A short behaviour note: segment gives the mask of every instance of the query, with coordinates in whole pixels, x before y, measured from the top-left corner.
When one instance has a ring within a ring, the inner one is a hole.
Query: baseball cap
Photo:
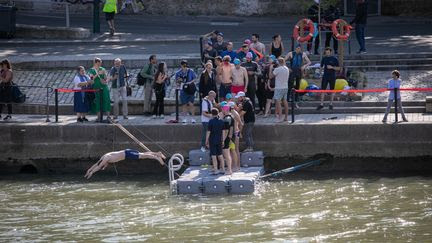
[[[276,61],[277,59],[275,55],[270,55],[270,57],[272,61]]]
[[[180,65],[188,65],[188,64],[187,60],[182,60],[180,63]]]
[[[241,91],[234,97],[236,98],[245,97],[245,93]]]
[[[212,46],[213,44],[211,40],[208,40],[207,43],[208,45]]]
[[[242,62],[237,58],[235,59],[234,59],[233,63],[236,65],[238,65]]]
[[[253,56],[251,52],[249,52],[246,54],[246,58],[252,58]]]
[[[232,94],[231,93],[227,93],[225,97],[227,100],[228,98],[228,100],[233,98]]]
[[[222,106],[222,110],[227,111],[231,110],[230,109],[230,106],[228,105],[224,105],[226,106]]]
[[[235,106],[235,102],[231,102],[233,101],[229,102],[228,101],[228,106],[230,106],[232,108],[236,107]]]
[[[226,106],[228,103],[226,101],[222,101],[220,104],[221,107]]]
[[[222,32],[218,32],[220,33],[218,33],[216,34],[222,37],[224,36]]]
[[[251,40],[247,39],[244,41],[244,44],[248,45],[251,44]]]

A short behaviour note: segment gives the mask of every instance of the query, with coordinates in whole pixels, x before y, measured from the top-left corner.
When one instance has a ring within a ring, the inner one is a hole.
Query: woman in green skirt
[[[102,61],[99,57],[94,59],[94,64],[92,68],[88,70],[88,74],[94,82],[92,88],[97,90],[101,89],[103,90],[102,95],[102,109],[104,114],[108,116],[111,110],[110,95],[109,89],[107,83],[107,76],[106,71],[102,66]],[[95,99],[91,103],[91,113],[99,116],[100,110],[100,93],[96,91],[95,95]]]

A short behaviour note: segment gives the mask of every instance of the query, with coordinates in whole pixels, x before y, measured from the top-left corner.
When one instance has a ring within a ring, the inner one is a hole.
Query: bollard
[[[179,119],[179,90],[177,87],[175,91],[176,101],[176,108],[175,106],[176,114],[176,120],[178,123]]]
[[[57,124],[58,120],[58,89],[55,89],[55,121]]]
[[[102,124],[103,120],[103,89],[101,89],[103,88],[99,89],[99,104],[100,108],[99,113],[100,113],[99,116],[99,122],[101,122]]]
[[[394,92],[395,108],[395,123],[399,122],[398,121],[398,114],[397,105],[398,107],[397,100],[397,90],[399,89],[395,88],[394,87]]]
[[[295,96],[296,90],[293,88],[291,91],[291,114],[292,122],[290,123],[294,123],[295,121]]]

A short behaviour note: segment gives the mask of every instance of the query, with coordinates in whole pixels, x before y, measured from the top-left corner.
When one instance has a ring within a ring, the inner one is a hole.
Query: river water
[[[164,242],[185,241],[208,242],[212,241],[241,242],[287,241],[308,242],[345,242],[349,241],[402,242],[432,242],[432,178],[418,177],[386,178],[375,177],[330,179],[326,178],[277,180],[261,183],[255,194],[249,195],[205,196],[169,196],[167,181],[162,178],[152,178],[129,177],[107,178],[99,177],[89,181],[76,177],[0,177],[0,242],[33,240],[50,241],[65,240],[88,241],[155,241]]]

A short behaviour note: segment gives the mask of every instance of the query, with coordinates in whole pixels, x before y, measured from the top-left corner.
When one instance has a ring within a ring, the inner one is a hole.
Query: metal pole
[[[399,89],[395,88],[394,87],[394,92],[395,108],[395,123],[399,122],[398,121],[398,114],[397,105],[398,107],[397,100],[397,90]]]
[[[99,14],[100,4],[100,0],[94,0],[93,3],[93,33],[100,33],[100,19]]]
[[[70,27],[70,23],[69,10],[69,5],[67,2],[65,5],[66,22],[66,27],[68,28]]]
[[[46,122],[50,122],[49,115],[49,89],[51,88],[47,87],[46,90]]]
[[[102,122],[103,120],[103,90],[102,87],[99,91],[99,107],[100,105],[99,114],[100,112],[99,117],[99,122]]]
[[[320,28],[321,20],[321,1],[319,1],[318,16],[318,27],[319,33],[318,31],[319,39],[319,43],[320,57],[320,61],[322,60],[323,50],[321,43],[322,42],[321,27]]]
[[[291,114],[292,122],[290,123],[294,123],[295,121],[295,95],[296,91],[294,87],[291,91]]]
[[[175,103],[176,107],[175,106],[176,113],[176,120],[178,123],[179,119],[179,90],[177,87],[175,91],[176,99],[176,105]]]
[[[55,89],[55,121],[57,124],[58,120],[58,89]]]

